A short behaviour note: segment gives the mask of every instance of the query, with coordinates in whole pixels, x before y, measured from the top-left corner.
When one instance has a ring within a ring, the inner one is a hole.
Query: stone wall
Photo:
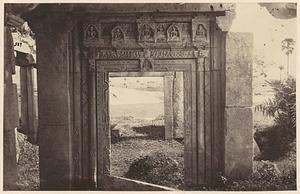
[[[249,33],[230,33],[227,34],[226,41],[226,89],[225,94],[226,98],[225,105],[225,175],[232,178],[244,178],[252,172],[253,142],[253,123],[252,100],[252,64],[253,36]]]

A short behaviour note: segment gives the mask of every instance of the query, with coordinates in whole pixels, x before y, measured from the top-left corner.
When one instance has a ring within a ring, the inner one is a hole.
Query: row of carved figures
[[[166,40],[172,42],[176,42],[181,41],[181,28],[175,24],[171,24],[166,30],[164,25],[162,24],[157,25],[156,29],[154,29],[151,25],[147,24],[142,24],[138,26],[138,40],[142,42],[153,42],[157,40]],[[124,31],[121,26],[116,26],[112,29],[111,33],[112,41],[124,41],[126,37],[126,33]],[[90,24],[87,28],[85,34],[85,39],[88,40],[96,40],[99,38],[99,34],[98,30],[96,26],[92,24]],[[203,24],[198,24],[196,29],[195,30],[194,35],[196,39],[199,38],[207,38],[207,31]]]

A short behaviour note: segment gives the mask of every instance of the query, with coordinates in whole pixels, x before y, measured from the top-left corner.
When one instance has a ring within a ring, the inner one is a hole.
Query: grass
[[[39,190],[39,163],[38,150],[38,146],[33,145],[26,140],[26,136],[20,133],[17,133],[18,148],[17,149],[19,154],[18,165],[18,176],[17,189],[20,190],[30,191],[31,190]]]

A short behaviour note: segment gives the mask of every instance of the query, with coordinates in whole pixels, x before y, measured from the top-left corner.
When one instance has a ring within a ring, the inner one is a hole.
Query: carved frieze
[[[96,58],[99,59],[138,59],[144,56],[144,55],[143,51],[139,50],[126,50],[128,49],[120,50],[110,50],[97,48],[96,51]]]
[[[178,49],[174,50],[166,49],[148,49],[144,51],[140,50],[136,50],[132,49],[132,50],[127,49],[121,50],[110,50],[98,48],[96,48],[95,54],[95,58],[104,60],[105,59],[130,59],[151,58],[164,59],[177,58],[193,58],[204,57],[208,57],[208,50],[202,50],[196,51],[189,49],[191,50]]]
[[[184,50],[180,49],[176,50],[160,49],[154,49],[152,50],[151,51],[151,57],[156,58],[193,58],[195,57],[194,50]]]

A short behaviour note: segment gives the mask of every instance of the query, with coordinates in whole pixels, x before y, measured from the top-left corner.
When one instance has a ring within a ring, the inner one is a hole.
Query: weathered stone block
[[[231,178],[244,178],[249,175],[252,171],[253,143],[253,114],[251,108],[225,108],[225,123],[226,127],[225,136],[225,175]]]
[[[248,106],[248,107],[252,106],[252,64],[253,38],[252,34],[248,33],[228,33],[226,39],[226,106]]]

